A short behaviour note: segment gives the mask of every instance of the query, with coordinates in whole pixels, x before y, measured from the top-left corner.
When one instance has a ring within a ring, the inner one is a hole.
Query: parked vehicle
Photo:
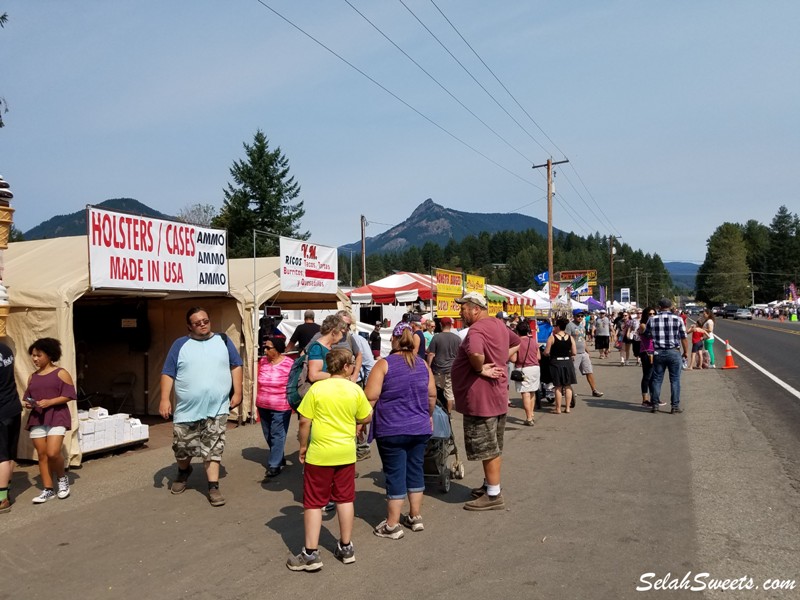
[[[734,316],[734,320],[743,319],[753,320],[752,312],[748,309],[744,308],[740,308],[736,310]]]
[[[741,307],[735,304],[730,304],[723,307],[722,314],[723,318],[734,318],[737,310]]]
[[[714,306],[712,309],[712,314],[715,316],[717,316],[721,314],[723,309],[722,308],[721,306]]]

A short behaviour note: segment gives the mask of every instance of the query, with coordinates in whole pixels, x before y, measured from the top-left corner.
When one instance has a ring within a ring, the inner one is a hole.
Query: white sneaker
[[[35,504],[41,504],[46,502],[51,499],[56,497],[55,492],[51,489],[44,489],[39,496],[36,497],[31,501]]]
[[[67,498],[70,494],[70,489],[69,482],[67,476],[58,479],[58,489],[57,496],[59,499],[63,499]]]

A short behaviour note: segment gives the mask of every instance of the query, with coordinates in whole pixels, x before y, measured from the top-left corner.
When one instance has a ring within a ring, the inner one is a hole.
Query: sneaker
[[[463,506],[464,510],[474,511],[502,510],[506,508],[502,494],[492,496],[485,494],[473,500],[465,503]]]
[[[309,555],[306,552],[304,547],[303,550],[299,554],[288,559],[286,564],[289,569],[295,571],[315,571],[321,569],[323,565],[318,550]]]
[[[336,508],[336,505],[333,501],[329,501],[322,509],[322,513],[325,514],[329,514],[334,512]]]
[[[46,502],[51,499],[56,497],[56,493],[51,489],[46,488],[42,491],[40,495],[34,498],[32,501],[35,504],[41,504]]]
[[[334,550],[334,557],[339,560],[345,564],[350,564],[355,562],[354,549],[352,542],[344,546],[341,545],[341,542],[337,542],[337,546]]]
[[[221,493],[218,487],[213,487],[209,489],[208,497],[210,504],[215,507],[219,506],[223,506],[226,502],[225,498]]]
[[[404,532],[402,527],[399,523],[392,528],[388,527],[387,521],[385,519],[374,528],[373,532],[376,536],[386,538],[397,540],[404,536]]]
[[[680,408],[676,406],[674,407],[672,407],[670,413],[673,414],[678,414],[683,413],[683,410]]]
[[[405,527],[410,529],[415,532],[422,531],[424,530],[424,526],[421,515],[418,515],[412,518],[409,513],[401,517],[400,523]]]
[[[187,485],[187,481],[193,469],[190,464],[188,468],[185,472],[178,471],[178,474],[171,487],[171,494],[179,494],[183,493],[186,489]]]
[[[487,488],[485,484],[481,486],[480,487],[471,489],[470,493],[473,498],[478,498],[486,494]]]
[[[597,390],[593,390],[592,392],[592,396],[595,397],[603,397],[604,393],[601,392]]]
[[[575,408],[576,405],[574,397],[570,400],[569,408]]]
[[[0,514],[6,513],[10,512],[11,508],[11,504],[10,500],[7,498],[1,501],[0,502]]]
[[[371,457],[371,450],[369,446],[357,446],[357,461],[360,461],[368,459]]]
[[[63,499],[67,498],[70,494],[70,488],[68,478],[66,475],[58,479],[58,489],[57,496],[59,499]]]
[[[265,479],[268,478],[273,478],[278,476],[282,472],[282,468],[280,467],[268,467],[265,474]]]

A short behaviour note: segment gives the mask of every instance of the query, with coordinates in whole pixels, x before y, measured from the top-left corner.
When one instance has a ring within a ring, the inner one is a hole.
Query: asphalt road
[[[510,408],[502,477],[507,510],[470,514],[460,507],[481,477],[478,465],[467,463],[467,476],[444,495],[433,486],[426,492],[424,507],[425,530],[395,541],[373,537],[370,529],[382,519],[385,508],[378,455],[358,464],[355,532],[356,564],[343,566],[331,557],[337,531],[335,519],[325,519],[321,541],[324,568],[318,573],[292,573],[283,564],[302,544],[301,479],[292,427],[288,447],[290,467],[273,483],[261,484],[266,448],[259,427],[247,426],[229,432],[222,489],[229,501],[225,507],[213,508],[207,503],[201,469],[196,468],[184,495],[172,497],[167,489],[176,469],[169,448],[93,460],[71,473],[74,494],[68,499],[33,507],[37,470],[31,465],[14,474],[14,510],[0,517],[0,598],[80,597],[85,599],[142,597],[147,598],[468,598],[477,597],[595,599],[642,598],[636,587],[708,572],[706,580],[747,578],[762,589],[747,591],[671,591],[670,598],[797,598],[800,589],[765,591],[766,578],[800,581],[800,494],[797,484],[797,426],[777,422],[779,413],[793,410],[787,394],[747,364],[734,371],[695,371],[683,373],[683,415],[653,414],[640,410],[639,369],[595,360],[595,372],[604,398],[592,398],[584,380],[579,381],[579,403],[572,415],[538,413],[535,428],[522,427],[522,409]],[[746,351],[739,334],[748,324],[721,324],[718,330]],[[793,344],[797,337],[768,330],[775,343]],[[454,424],[460,445],[460,418]]]

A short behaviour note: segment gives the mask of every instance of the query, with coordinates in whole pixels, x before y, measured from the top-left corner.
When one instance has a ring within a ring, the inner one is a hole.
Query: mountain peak
[[[438,204],[429,197],[414,209],[408,218],[383,233],[366,239],[366,248],[368,253],[379,253],[404,251],[411,247],[421,248],[428,241],[444,247],[450,240],[460,241],[469,235],[477,235],[482,232],[495,233],[502,231],[518,231],[533,230],[542,235],[547,236],[547,224],[539,219],[516,213],[468,213],[448,208]],[[360,243],[356,242],[340,247],[347,251],[360,251]],[[562,232],[554,230],[556,235]]]
[[[437,204],[430,198],[428,198],[413,211],[409,218],[411,220],[418,220],[424,218],[430,217],[430,213],[433,212],[439,213],[445,210],[443,206]]]

